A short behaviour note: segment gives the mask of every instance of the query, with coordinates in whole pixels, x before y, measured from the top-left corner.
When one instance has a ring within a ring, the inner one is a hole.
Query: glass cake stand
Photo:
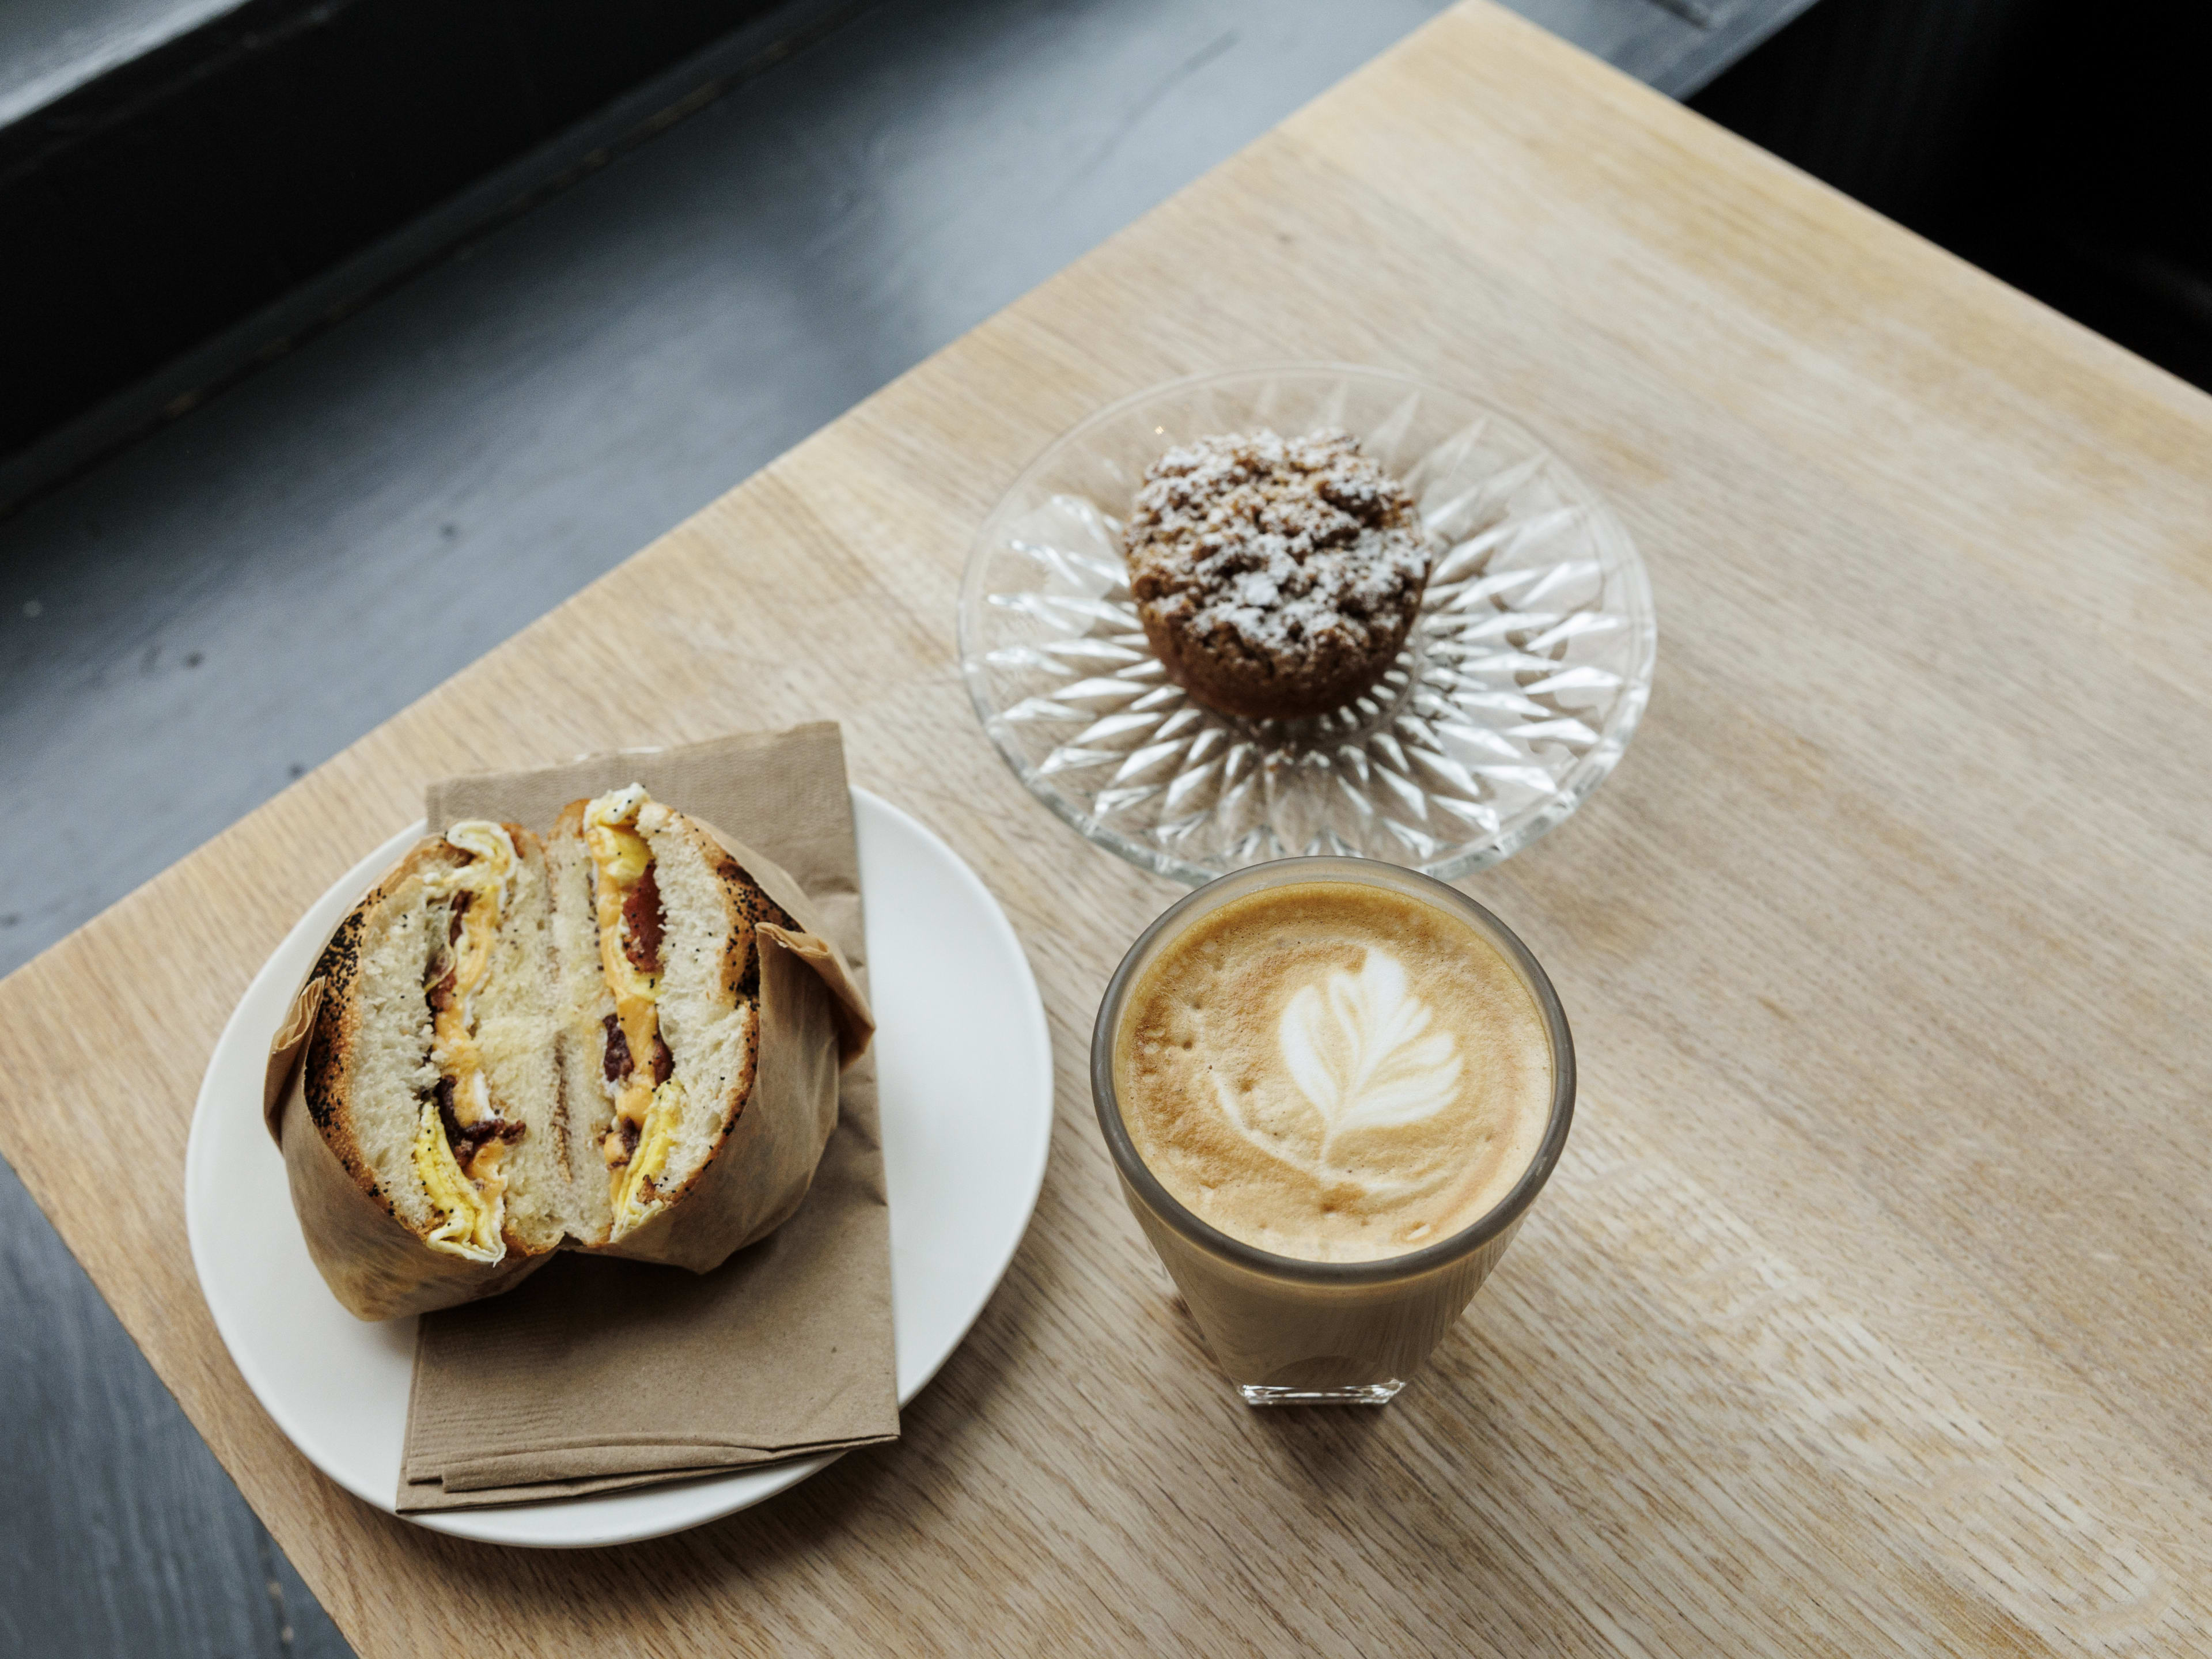
[[[1025,470],[985,521],[966,565],[958,617],[961,662],[979,718],[1010,766],[1039,799],[1091,841],[1144,867],[1194,885],[1251,864],[1299,854],[1347,854],[1388,860],[1448,880],[1503,860],[1565,819],[1616,765],[1648,702],[1657,638],[1649,579],[1626,529],[1597,493],[1519,423],[1475,399],[1413,377],[1351,366],[1292,363],[1177,380],[1127,397],[1072,428]],[[1439,550],[1407,647],[1371,692],[1327,715],[1297,721],[1255,721],[1211,711],[1168,680],[1138,621],[1120,546],[1121,522],[1148,467],[1173,444],[1265,426],[1289,436],[1336,425],[1412,488]]]

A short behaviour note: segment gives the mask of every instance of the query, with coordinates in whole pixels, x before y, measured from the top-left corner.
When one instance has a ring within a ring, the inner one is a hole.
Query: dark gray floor
[[[0,817],[0,971],[15,967],[871,391],[1042,279],[1443,8],[1432,0],[888,0],[856,22],[0,526],[0,790],[40,810]],[[0,1170],[0,1372],[12,1379],[0,1425],[0,1652],[202,1656],[346,1650],[14,1177]],[[1702,53],[1779,21],[1793,5],[1716,7],[1717,27],[1686,21],[1686,0],[1526,0],[1524,6],[1680,90]]]

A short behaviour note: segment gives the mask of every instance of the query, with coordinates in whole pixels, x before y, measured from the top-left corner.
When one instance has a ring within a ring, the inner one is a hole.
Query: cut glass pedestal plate
[[[984,727],[1024,784],[1082,835],[1139,865],[1194,885],[1252,863],[1315,853],[1375,857],[1449,880],[1501,861],[1566,818],[1617,763],[1648,701],[1657,640],[1649,580],[1626,531],[1601,498],[1517,422],[1471,398],[1411,377],[1344,365],[1285,365],[1175,381],[1118,401],[1068,431],[1024,471],[988,517],[969,556],[960,603],[960,651],[968,685]],[[1211,711],[1168,680],[1138,621],[1120,546],[1121,525],[1147,468],[1169,447],[1201,436],[1263,428],[1288,435],[1340,426],[1414,491],[1438,552],[1408,644],[1379,684],[1349,706],[1310,720],[1253,721]]]

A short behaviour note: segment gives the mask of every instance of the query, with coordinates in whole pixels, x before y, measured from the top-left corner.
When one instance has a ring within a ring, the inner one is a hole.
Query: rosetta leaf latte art
[[[1334,971],[1322,986],[1307,985],[1292,996],[1278,1026],[1281,1055],[1293,1081],[1323,1120],[1323,1157],[1329,1141],[1346,1131],[1406,1125],[1432,1116],[1449,1104],[1457,1091],[1463,1064],[1449,1031],[1430,1031],[1431,1012],[1426,1005],[1409,993],[1404,967],[1388,953],[1370,947],[1359,973]]]

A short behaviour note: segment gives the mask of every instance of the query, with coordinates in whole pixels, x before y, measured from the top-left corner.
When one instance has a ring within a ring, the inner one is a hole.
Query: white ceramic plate
[[[1047,1022],[1024,953],[998,903],[967,866],[927,829],[878,797],[853,792],[863,887],[890,1216],[897,1389],[902,1406],[920,1392],[965,1334],[1002,1277],[1033,1212],[1042,1179],[1053,1121],[1054,1075]],[[186,1212],[194,1267],[220,1333],[249,1386],[283,1431],[323,1473],[364,1501],[391,1512],[398,1489],[416,1321],[362,1324],[339,1307],[313,1267],[290,1206],[281,1157],[262,1126],[260,1097],[266,1047],[319,945],[366,887],[424,831],[418,823],[369,854],[310,908],[256,976],[217,1043],[198,1097],[186,1155]],[[743,1509],[799,1482],[833,1460],[825,1456],[612,1495],[408,1517],[437,1531],[484,1541],[549,1547],[602,1546],[664,1535]]]

